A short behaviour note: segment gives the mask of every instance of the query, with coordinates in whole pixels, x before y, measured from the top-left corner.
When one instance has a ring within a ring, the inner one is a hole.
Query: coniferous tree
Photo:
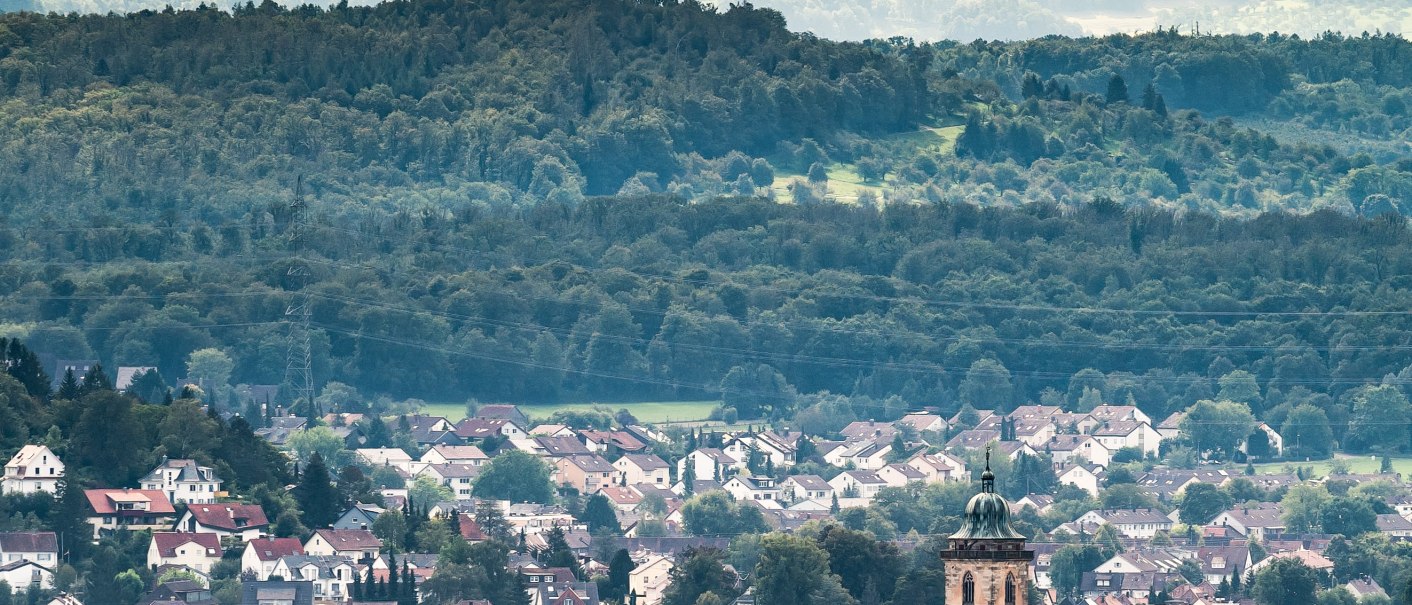
[[[388,578],[382,598],[385,600],[396,600],[400,594],[400,576],[398,564],[395,554],[388,554]]]
[[[397,601],[398,605],[417,605],[415,579],[409,563],[404,561],[402,569],[402,575],[401,590],[397,597]]]
[[[316,529],[330,526],[339,517],[339,493],[331,481],[329,471],[321,455],[317,452],[310,456],[308,464],[304,469],[299,484],[292,490],[303,514],[302,520],[307,527]]]
[[[1115,74],[1109,79],[1106,95],[1106,100],[1108,104],[1125,103],[1129,102],[1129,94],[1127,86],[1123,78],[1119,74]]]
[[[101,391],[110,391],[114,389],[113,384],[102,368],[101,364],[95,364],[84,377],[80,386],[80,394],[85,395]]]
[[[57,398],[63,400],[77,400],[81,395],[80,385],[74,373],[72,368],[67,368],[64,375],[57,393]]]

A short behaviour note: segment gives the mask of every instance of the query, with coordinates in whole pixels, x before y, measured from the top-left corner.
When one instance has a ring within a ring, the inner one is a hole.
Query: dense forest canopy
[[[192,374],[191,353],[217,348],[230,358],[229,384],[279,384],[284,375],[292,265],[312,274],[315,374],[373,396],[529,401],[717,397],[724,390],[772,397],[784,388],[890,400],[889,411],[919,404],[997,406],[1080,395],[1095,371],[1109,401],[1134,401],[1157,416],[1213,394],[1216,379],[1242,368],[1260,379],[1271,407],[1289,398],[1340,397],[1360,383],[1404,383],[1409,262],[1403,216],[1412,201],[1412,162],[1404,160],[1411,46],[1399,37],[1182,36],[1173,31],[1096,39],[920,44],[904,39],[843,44],[789,32],[779,12],[743,5],[720,10],[693,2],[432,0],[289,10],[274,4],[101,16],[5,14],[0,22],[0,174],[3,330],[48,355],[158,368],[168,380]],[[289,246],[290,204],[297,188],[310,204],[308,247]]]

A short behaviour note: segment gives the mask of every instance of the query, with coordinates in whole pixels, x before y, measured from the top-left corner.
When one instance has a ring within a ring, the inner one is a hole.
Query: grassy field
[[[612,410],[627,409],[639,420],[646,423],[660,423],[698,421],[705,420],[713,409],[721,403],[717,401],[663,401],[657,402],[612,403],[576,403],[545,405],[519,405],[520,409],[533,420],[544,420],[556,412],[566,410],[587,410],[597,406],[603,406]],[[439,403],[426,405],[422,413],[443,416],[454,422],[466,417],[464,404]]]
[[[1333,462],[1328,460],[1301,463],[1282,463],[1260,464],[1255,465],[1258,474],[1276,474],[1284,472],[1286,464],[1293,466],[1313,467],[1316,476],[1322,476],[1328,474]],[[1380,459],[1376,457],[1339,455],[1338,459],[1346,464],[1351,473],[1360,474],[1373,474],[1378,472],[1380,467]],[[1392,464],[1394,471],[1401,474],[1405,477],[1412,476],[1412,457],[1393,457]]]

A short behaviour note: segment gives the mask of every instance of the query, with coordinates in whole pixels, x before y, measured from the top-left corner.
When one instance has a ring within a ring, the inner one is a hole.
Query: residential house
[[[781,491],[774,478],[765,476],[753,476],[746,474],[740,474],[732,477],[723,484],[723,489],[735,499],[743,501],[779,501],[781,496]]]
[[[185,566],[205,574],[210,574],[215,564],[220,561],[224,553],[218,536],[210,533],[154,532],[148,550],[147,561],[148,567],[173,566]]]
[[[24,445],[5,465],[3,478],[0,478],[0,494],[29,494],[42,492],[58,494],[58,482],[65,476],[65,465],[46,445]]]
[[[1112,525],[1122,535],[1129,538],[1150,539],[1159,531],[1170,532],[1174,521],[1157,509],[1143,509],[1109,509],[1090,511],[1079,517],[1076,522],[1082,525]]]
[[[514,533],[536,534],[547,531],[554,527],[571,527],[576,521],[566,510],[559,506],[530,503],[510,504],[505,510],[504,517],[512,528]]]
[[[1037,513],[1042,514],[1048,511],[1054,502],[1054,496],[1047,494],[1028,494],[1011,503],[1011,508],[1012,514],[1017,514],[1027,506],[1033,508]]]
[[[1103,471],[1099,468],[1082,463],[1072,464],[1056,465],[1056,476],[1060,485],[1073,485],[1082,489],[1097,497],[1102,483]]]
[[[916,453],[906,463],[926,475],[928,483],[939,483],[947,481],[969,481],[971,478],[965,461],[958,457],[942,452],[930,454],[924,451]]]
[[[26,593],[31,586],[36,584],[38,589],[52,589],[54,585],[54,565],[47,566],[25,559],[18,560],[0,563],[0,580],[8,583],[11,591],[16,594]]]
[[[1253,564],[1250,568],[1248,576],[1252,576],[1268,566],[1281,559],[1293,559],[1312,569],[1317,572],[1332,573],[1336,565],[1329,559],[1313,550],[1302,549],[1294,551],[1273,552],[1268,556]]]
[[[670,485],[669,467],[665,461],[653,454],[627,454],[612,463],[627,485],[647,484],[664,488]]]
[[[1140,599],[1159,592],[1165,592],[1169,586],[1175,586],[1180,574],[1165,572],[1105,573],[1095,572],[1084,572],[1080,583],[1079,592],[1092,603],[1115,604],[1125,602],[1132,603],[1134,599]]]
[[[900,431],[894,426],[887,423],[881,423],[869,420],[870,421],[854,421],[839,431],[846,441],[891,441]]]
[[[842,447],[836,448],[824,455],[825,462],[837,467],[846,467],[851,464],[854,468],[866,470],[876,470],[881,468],[889,462],[888,458],[892,452],[891,438],[875,441],[867,440],[846,442]]]
[[[1183,412],[1174,412],[1157,425],[1155,428],[1159,434],[1164,440],[1176,438],[1180,436],[1180,424],[1186,414]]]
[[[790,475],[781,484],[782,497],[788,500],[796,502],[811,501],[818,501],[826,504],[830,502],[834,494],[834,487],[818,475]]]
[[[1269,455],[1276,457],[1283,457],[1284,445],[1283,437],[1274,429],[1264,422],[1259,422],[1256,427],[1256,430],[1264,433],[1267,439]],[[1239,449],[1241,452],[1249,454],[1248,443],[1242,442]]]
[[[1107,467],[1111,461],[1112,451],[1094,436],[1090,435],[1073,435],[1065,434],[1054,436],[1044,447],[1056,465],[1061,465],[1069,463],[1085,463],[1102,467]]]
[[[579,433],[584,444],[591,452],[602,454],[608,457],[616,457],[626,453],[641,453],[647,451],[647,445],[626,431],[607,431],[585,430]]]
[[[678,479],[683,480],[687,475],[686,468],[689,463],[694,471],[694,479],[701,480],[724,481],[727,475],[744,468],[744,461],[731,457],[721,450],[714,448],[698,448],[677,461]]]
[[[376,505],[359,503],[344,512],[332,526],[335,529],[359,529],[370,530],[377,518],[385,509]]]
[[[945,451],[970,450],[982,448],[993,442],[1000,442],[1000,430],[971,429],[961,431],[953,435],[951,439],[944,446]]]
[[[164,492],[172,504],[207,504],[215,502],[223,482],[214,472],[213,468],[199,465],[193,459],[167,459],[140,481],[143,490],[159,490]]]
[[[1124,405],[1120,406],[1114,405],[1100,405],[1090,411],[1089,415],[1099,422],[1108,421],[1137,421],[1152,424],[1152,419],[1135,406]]]
[[[1282,515],[1283,511],[1279,503],[1260,503],[1257,507],[1242,506],[1220,513],[1209,525],[1225,526],[1230,527],[1252,541],[1263,542],[1267,535],[1282,533],[1286,527]]]
[[[519,439],[527,436],[524,426],[512,420],[506,419],[492,419],[466,418],[456,425],[454,432],[460,438],[468,442],[478,442],[492,437],[510,439]]]
[[[589,495],[597,492],[600,487],[620,484],[620,476],[618,470],[605,459],[597,455],[578,455],[554,459],[560,485],[572,487],[578,490],[580,494]]]
[[[397,469],[405,473],[411,474],[413,459],[407,452],[399,448],[383,447],[381,448],[364,448],[354,450],[355,456],[365,464],[371,468],[386,467]]]
[[[630,593],[636,596],[636,605],[660,605],[666,590],[671,584],[670,572],[675,567],[671,556],[650,555],[637,562],[636,567],[629,573],[629,587]]]
[[[542,436],[527,440],[535,455],[553,457],[559,457],[594,454],[594,450],[589,447],[576,436]],[[520,445],[521,439],[511,439],[517,448],[523,449]]]
[[[316,601],[344,601],[351,598],[351,587],[356,569],[353,560],[343,556],[331,555],[306,555],[287,555],[280,559],[275,566],[274,575],[295,581],[311,582],[313,586],[313,596]]]
[[[355,562],[370,561],[378,555],[382,545],[382,541],[367,530],[352,530],[318,529],[304,544],[304,554],[318,556],[339,556],[346,557]]]
[[[949,427],[945,419],[938,415],[926,412],[916,412],[905,415],[896,422],[908,426],[917,433],[929,433],[944,434]]]
[[[308,420],[302,417],[294,416],[276,416],[269,419],[268,425],[254,430],[255,434],[273,445],[281,447],[285,445],[292,434],[305,430]]]
[[[242,557],[242,571],[253,575],[258,581],[266,581],[274,572],[275,566],[282,557],[305,554],[302,544],[296,538],[261,538],[253,540],[246,544]]]
[[[787,431],[766,431],[756,434],[753,438],[753,443],[759,453],[765,457],[775,468],[786,468],[796,464],[800,439],[808,439],[803,434],[797,431]]]
[[[1188,552],[1172,549],[1150,548],[1135,548],[1116,554],[1096,567],[1093,571],[1100,573],[1133,573],[1174,572],[1181,566],[1182,562],[1192,555]]]
[[[604,486],[599,489],[599,494],[605,497],[616,510],[626,513],[633,512],[642,501],[644,497],[642,493],[631,487],[621,486]]]
[[[914,482],[922,483],[928,480],[927,474],[907,464],[896,463],[883,466],[876,474],[890,486],[901,487]]]
[[[573,428],[563,424],[541,424],[532,428],[528,433],[530,436],[563,437],[576,437],[577,434]]]
[[[143,490],[105,488],[85,490],[84,494],[89,504],[90,514],[88,520],[94,529],[94,540],[98,539],[101,535],[121,529],[136,531],[145,529],[154,530],[167,530],[176,519],[176,511],[165,492],[160,490]]]
[[[875,497],[881,489],[889,485],[875,472],[862,470],[855,470],[842,472],[829,482],[840,498],[860,498],[870,500]]]
[[[1093,430],[1091,434],[1110,451],[1115,452],[1124,448],[1134,448],[1143,452],[1145,456],[1157,456],[1162,438],[1149,423],[1137,420],[1103,420],[1101,425]]]
[[[473,445],[435,445],[420,457],[420,462],[428,464],[463,464],[475,466],[482,466],[489,461],[489,457],[479,448]]]
[[[269,522],[260,504],[190,504],[178,521],[175,527],[180,531],[196,533],[210,533],[222,538],[233,538],[245,543],[263,536],[269,528]]]
[[[1244,580],[1246,571],[1252,567],[1253,561],[1248,541],[1239,540],[1224,546],[1200,546],[1194,559],[1202,565],[1203,573],[1207,581],[1214,585],[1219,585],[1222,580],[1229,580],[1233,572]]]
[[[1412,522],[1398,514],[1378,514],[1376,518],[1376,525],[1379,533],[1396,538],[1412,538]]]
[[[50,373],[52,390],[57,392],[62,384],[67,372],[72,371],[75,379],[80,384],[91,370],[99,364],[98,360],[85,359],[79,360],[58,359],[54,365],[54,371]]]
[[[412,571],[415,583],[421,583],[431,576],[436,568],[437,555],[425,553],[400,553],[392,557],[381,555],[370,564],[367,569],[371,574],[363,576],[374,581],[387,581],[390,577],[391,566],[395,564],[399,572],[404,565]]]
[[[294,581],[276,581],[241,582],[241,598],[240,605],[313,605],[314,599],[314,588],[312,582]]]
[[[58,542],[56,532],[6,532],[0,534],[0,564],[6,564],[24,560],[35,562],[46,568],[52,569],[56,567],[59,561],[58,556]]]
[[[1180,498],[1187,486],[1197,483],[1206,483],[1217,486],[1222,486],[1235,476],[1230,471],[1222,470],[1154,469],[1139,478],[1138,484],[1158,496],[1160,500],[1170,502]]]
[[[1354,579],[1343,585],[1354,598],[1360,601],[1369,597],[1386,599],[1390,597],[1387,593],[1376,581],[1371,578],[1366,576],[1362,576]]]
[[[508,420],[512,421],[521,427],[526,427],[530,426],[530,420],[517,406],[504,404],[490,404],[479,406],[472,418],[490,420]]]
[[[425,467],[419,476],[426,476],[451,489],[457,500],[469,500],[473,498],[472,491],[474,482],[481,472],[483,467],[469,464],[451,463],[453,464],[432,464]]]
[[[204,581],[180,580],[170,580],[157,585],[146,595],[139,599],[137,605],[219,605],[210,589]]]

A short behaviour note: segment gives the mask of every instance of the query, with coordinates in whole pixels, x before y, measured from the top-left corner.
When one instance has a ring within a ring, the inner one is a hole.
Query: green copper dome
[[[1015,531],[1011,524],[1009,503],[1000,495],[994,492],[994,477],[989,464],[990,454],[988,450],[986,468],[981,477],[982,491],[974,496],[967,505],[961,529],[949,538],[956,540],[1025,540],[1024,536]]]

